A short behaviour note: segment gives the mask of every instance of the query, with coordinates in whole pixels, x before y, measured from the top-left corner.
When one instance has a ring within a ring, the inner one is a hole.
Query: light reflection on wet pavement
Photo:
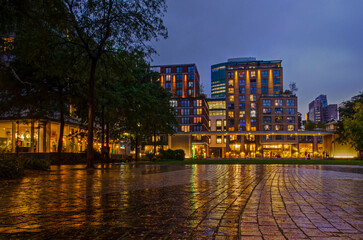
[[[27,176],[20,180],[0,180],[0,239],[183,239],[363,239],[363,167],[355,166],[285,165],[125,165],[110,165],[102,169],[85,170],[83,166],[53,166],[50,172],[27,172]]]

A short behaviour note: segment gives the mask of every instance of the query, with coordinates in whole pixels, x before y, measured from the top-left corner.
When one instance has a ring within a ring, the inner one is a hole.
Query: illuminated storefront
[[[60,123],[54,121],[46,120],[0,120],[0,152],[33,152],[38,153],[51,152],[57,152],[60,130]],[[87,145],[86,132],[76,124],[72,124],[66,123],[64,127],[62,146],[62,152],[70,152],[77,153],[85,151]],[[122,153],[126,146],[120,142],[114,143],[111,140],[110,145],[110,152],[116,154]],[[97,151],[101,151],[101,144],[95,139],[94,147]]]

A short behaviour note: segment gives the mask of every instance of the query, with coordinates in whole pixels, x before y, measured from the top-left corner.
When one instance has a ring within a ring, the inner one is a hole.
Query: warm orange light
[[[161,76],[161,85],[164,89],[164,76]]]
[[[176,78],[174,74],[172,77],[173,81],[172,79],[172,90],[173,94],[176,94]]]
[[[183,97],[186,97],[187,95],[187,90],[188,92],[187,85],[187,76],[188,75],[184,74],[184,86]]]

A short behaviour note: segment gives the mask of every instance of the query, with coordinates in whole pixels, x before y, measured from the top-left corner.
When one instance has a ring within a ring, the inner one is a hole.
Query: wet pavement
[[[53,166],[50,172],[27,172],[27,176],[20,180],[0,180],[0,239],[363,239],[363,166],[254,165],[126,165],[111,165],[103,169],[85,170],[83,166]]]

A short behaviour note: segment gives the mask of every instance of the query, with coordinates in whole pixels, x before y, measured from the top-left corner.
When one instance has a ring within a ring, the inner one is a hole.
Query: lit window
[[[194,123],[201,123],[201,117],[194,117]]]
[[[234,102],[234,95],[230,95],[229,97],[229,101],[232,102]]]
[[[250,95],[250,101],[256,101],[256,97],[257,99],[256,95]]]
[[[188,86],[189,88],[193,88],[194,86],[194,82],[188,82]]]
[[[263,113],[266,114],[271,114],[271,108],[263,108]]]
[[[281,116],[276,116],[275,119],[275,123],[283,123],[283,117]]]
[[[233,118],[234,116],[234,112],[233,111],[229,111],[228,113],[228,117]]]
[[[250,113],[251,118],[252,117],[256,117],[256,110],[251,110]]]
[[[251,70],[250,75],[251,78],[256,77],[256,71],[252,71]]]
[[[222,121],[220,120],[216,120],[216,125],[217,127],[221,127],[222,125]]]
[[[234,85],[234,81],[232,80],[230,80],[228,81],[229,87],[233,87]]]
[[[245,78],[245,72],[239,72],[239,77],[241,78]]]
[[[283,126],[281,125],[275,125],[275,130],[278,131],[282,131],[283,130]]]
[[[202,108],[196,108],[198,109],[194,109],[194,115],[201,115],[202,113]]]
[[[177,107],[177,100],[170,100],[170,106],[173,107]]]
[[[182,125],[181,127],[181,131],[184,132],[190,132],[190,126],[188,125]]]
[[[256,109],[256,105],[257,107],[256,103],[251,103],[251,109]]]
[[[166,81],[170,81],[171,79],[171,75],[166,75]]]
[[[234,88],[228,88],[228,93],[229,93],[233,94],[234,92]]]
[[[198,99],[200,100],[195,100],[194,102],[194,106],[196,106],[201,107],[202,105],[202,100]]]
[[[256,131],[258,129],[254,126],[253,126],[249,129],[252,131]],[[251,145],[251,147],[252,147],[252,146]]]
[[[283,106],[283,100],[275,100],[275,106]]]
[[[242,118],[246,117],[245,116],[245,111],[240,111],[239,117]]]
[[[265,131],[270,131],[271,129],[271,125],[265,125],[264,128]]]
[[[189,89],[188,92],[188,96],[193,96],[194,94],[194,89]]]
[[[217,136],[216,139],[216,143],[221,144],[222,142],[222,136]]]
[[[288,131],[294,131],[294,125],[288,125]]]

